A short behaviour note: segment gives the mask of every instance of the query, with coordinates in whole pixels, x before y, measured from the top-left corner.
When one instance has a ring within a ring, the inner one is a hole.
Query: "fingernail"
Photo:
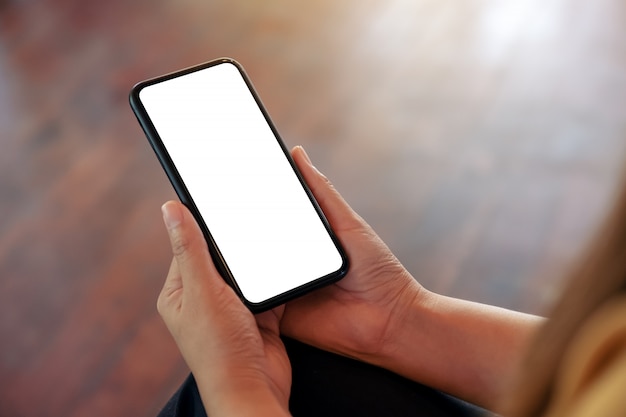
[[[309,165],[313,165],[312,162],[309,157],[307,153],[303,147],[302,146],[298,146],[300,149],[302,153],[305,158],[305,159]]]
[[[309,157],[308,155],[302,146],[298,146],[301,150],[304,157],[309,166],[318,174],[326,178],[318,169],[312,162]]]
[[[175,228],[179,226],[182,222],[182,213],[178,204],[172,201],[167,201],[161,208],[164,222],[167,229],[170,230]]]

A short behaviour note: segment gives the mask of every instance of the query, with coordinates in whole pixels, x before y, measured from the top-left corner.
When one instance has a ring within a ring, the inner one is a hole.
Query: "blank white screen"
[[[342,260],[340,255],[293,170],[237,68],[230,63],[222,63],[187,75],[144,87],[139,93],[139,97],[245,298],[254,303],[261,302],[341,269]]]

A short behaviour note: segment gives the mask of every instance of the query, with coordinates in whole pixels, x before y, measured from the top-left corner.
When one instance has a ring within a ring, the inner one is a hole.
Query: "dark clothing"
[[[372,416],[453,417],[474,417],[483,415],[483,410],[452,397],[383,369],[308,346],[292,339],[283,338],[291,362],[293,379],[289,406],[293,417]],[[206,417],[193,376],[191,374],[160,413],[158,417]]]

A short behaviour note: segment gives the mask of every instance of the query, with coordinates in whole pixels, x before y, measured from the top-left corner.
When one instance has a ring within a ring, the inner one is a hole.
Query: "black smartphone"
[[[241,65],[228,57],[138,83],[130,93],[131,106],[161,164],[182,202],[190,209],[205,235],[211,255],[220,273],[237,293],[247,307],[254,312],[266,310],[323,285],[337,281],[348,272],[348,259],[323,213],[299,172]]]

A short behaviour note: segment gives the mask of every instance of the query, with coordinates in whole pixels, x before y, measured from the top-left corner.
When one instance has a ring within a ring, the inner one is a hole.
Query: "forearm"
[[[543,320],[538,317],[495,307],[442,296],[423,290],[402,312],[395,326],[390,326],[390,334],[381,354],[367,360],[412,379],[488,408],[496,404],[511,377],[517,369],[530,339]]]

